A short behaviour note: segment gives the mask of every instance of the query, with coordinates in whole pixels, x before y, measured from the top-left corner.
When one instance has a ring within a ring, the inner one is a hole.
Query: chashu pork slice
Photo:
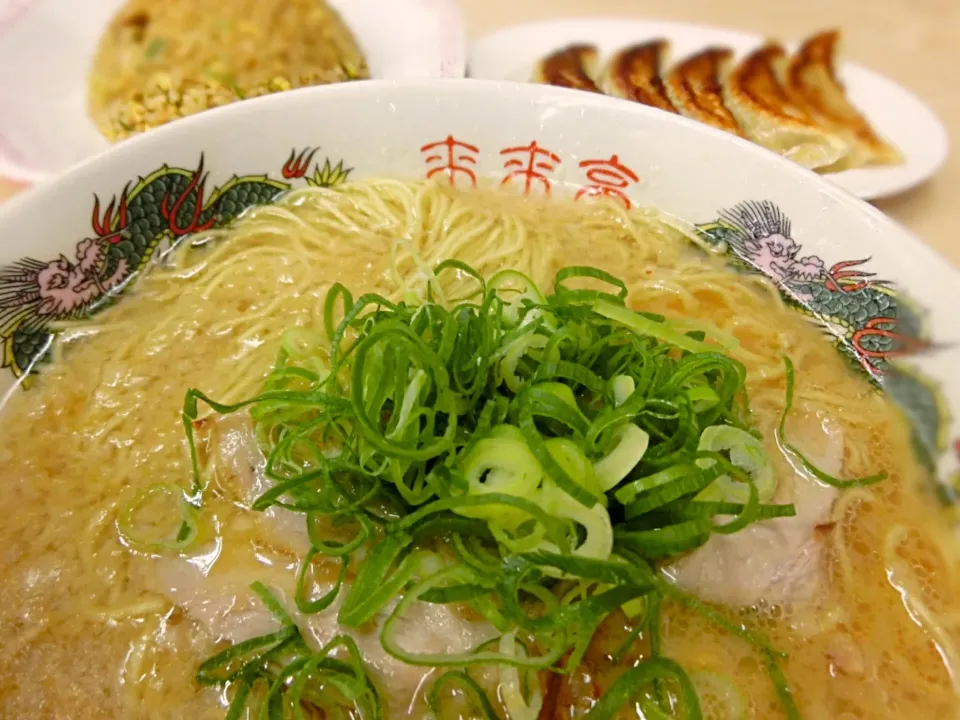
[[[786,463],[790,470],[779,473],[777,489],[771,503],[794,503],[797,515],[754,523],[743,530],[729,535],[714,534],[704,546],[664,568],[665,574],[679,587],[706,601],[737,607],[774,606],[792,606],[813,601],[824,588],[826,581],[826,537],[831,525],[831,512],[839,490],[821,483],[800,466]],[[834,419],[810,410],[791,416],[787,426],[788,438],[819,468],[835,477],[843,474],[844,442],[842,431]],[[771,432],[768,453],[779,452]]]
[[[347,581],[330,608],[310,615],[299,612],[293,600],[296,584],[296,569],[310,546],[304,514],[275,506],[265,512],[241,512],[229,521],[221,520],[217,541],[188,556],[168,556],[156,560],[156,589],[215,638],[236,643],[280,629],[279,623],[249,587],[258,580],[276,593],[309,644],[317,649],[339,634],[351,634],[380,685],[393,717],[407,717],[415,696],[429,678],[437,674],[434,668],[409,665],[386,653],[378,639],[385,619],[398,603],[396,598],[365,629],[346,628],[338,623],[337,614],[348,589]],[[200,432],[218,492],[247,508],[272,484],[264,474],[265,459],[258,446],[249,415],[239,413],[204,423]],[[449,654],[466,652],[499,634],[490,624],[467,619],[452,605],[415,602],[399,624],[396,639],[401,647],[419,653]],[[333,589],[339,569],[338,561],[314,569],[315,597]]]

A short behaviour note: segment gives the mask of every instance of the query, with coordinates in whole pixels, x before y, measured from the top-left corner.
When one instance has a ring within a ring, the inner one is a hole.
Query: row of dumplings
[[[808,168],[827,173],[867,166],[900,164],[903,160],[897,149],[880,137],[861,113],[850,102],[834,68],[840,36],[838,31],[826,31],[809,38],[790,56],[779,43],[769,42],[734,65],[732,49],[710,47],[681,61],[664,73],[670,43],[659,39],[626,47],[616,52],[602,70],[598,72],[598,52],[594,46],[578,44],[561,49],[538,62],[533,81],[612,95],[683,115],[746,138]]]

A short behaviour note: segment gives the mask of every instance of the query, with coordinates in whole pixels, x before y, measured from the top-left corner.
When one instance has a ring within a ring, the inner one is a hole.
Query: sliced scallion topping
[[[257,511],[276,506],[304,514],[312,547],[299,569],[295,601],[301,614],[323,611],[344,591],[338,620],[351,629],[386,615],[379,637],[384,651],[408,664],[448,668],[426,693],[428,704],[439,717],[445,694],[456,693],[482,717],[495,717],[493,706],[469,668],[499,665],[510,712],[534,717],[543,698],[526,686],[539,670],[568,671],[582,659],[595,631],[610,613],[622,608],[649,640],[650,656],[617,680],[587,717],[612,718],[634,698],[654,716],[700,718],[697,693],[683,668],[661,655],[659,631],[661,600],[677,601],[751,644],[762,654],[788,715],[796,710],[778,661],[784,656],[758,636],[660,578],[658,564],[705,544],[714,533],[734,533],[754,522],[796,514],[792,505],[769,505],[776,487],[772,467],[746,413],[745,367],[725,354],[736,340],[709,327],[630,309],[624,282],[598,269],[579,267],[560,270],[549,295],[520,273],[502,270],[489,281],[459,261],[445,261],[435,274],[454,271],[476,283],[466,296],[443,305],[434,301],[433,281],[425,303],[393,303],[371,293],[357,298],[339,283],[326,295],[322,330],[297,328],[284,334],[277,360],[259,396],[231,405],[218,404],[196,389],[187,393],[183,414],[195,474],[189,508],[200,507],[204,490],[193,433],[201,401],[220,414],[249,408],[273,486],[252,504]],[[348,636],[314,653],[270,593],[260,595],[278,616],[281,630],[225,650],[202,665],[197,678],[204,684],[237,683],[230,715],[258,699],[265,713],[307,703],[324,711],[353,703],[362,717],[379,717],[380,701]],[[436,653],[402,644],[399,631],[414,603],[465,604],[500,632],[500,637],[462,653]],[[318,597],[312,588],[312,562],[321,555],[340,560],[340,574],[333,589]],[[793,366],[787,361],[787,403],[777,438],[814,476],[825,479],[782,435],[793,396]],[[828,480],[839,487],[877,481],[878,477],[854,481]],[[322,676],[335,691],[315,689]],[[347,564],[358,573],[347,583]]]
[[[156,484],[148,487],[138,492],[131,502],[124,506],[118,515],[117,526],[120,537],[133,549],[144,551],[182,550],[193,544],[197,539],[199,532],[196,509],[192,506],[181,488],[168,484]],[[175,524],[170,523],[171,517],[178,518]]]
[[[789,453],[796,457],[805,470],[822,482],[831,486],[842,489],[865,486],[877,483],[887,478],[887,472],[882,472],[869,476],[844,480],[833,476],[821,470],[813,463],[798,449],[786,439],[785,424],[793,405],[795,384],[795,371],[793,363],[789,357],[783,356],[786,374],[786,399],[784,409],[777,430],[777,440]]]

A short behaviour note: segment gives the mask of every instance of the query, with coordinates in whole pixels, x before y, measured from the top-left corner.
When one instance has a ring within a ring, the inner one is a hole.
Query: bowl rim
[[[444,122],[444,110],[456,118],[460,103],[471,109],[470,122],[475,131],[496,135],[511,132],[509,124],[500,127],[481,122],[497,99],[516,108],[517,123],[535,128],[549,116],[562,115],[561,133],[569,133],[575,146],[578,142],[577,117],[589,116],[591,127],[625,127],[622,139],[639,153],[655,131],[670,137],[674,148],[691,148],[692,155],[678,151],[688,172],[704,163],[711,148],[728,160],[727,178],[741,165],[752,168],[739,182],[748,195],[772,193],[774,202],[798,203],[816,218],[825,208],[843,224],[844,235],[822,228],[816,241],[829,258],[836,249],[869,259],[879,253],[896,293],[920,312],[922,339],[932,343],[904,368],[926,387],[926,404],[919,406],[921,414],[934,406],[938,417],[932,426],[920,418],[915,427],[936,431],[936,439],[927,434],[931,460],[939,467],[933,476],[943,483],[960,481],[956,459],[945,447],[948,435],[960,435],[960,388],[955,373],[960,337],[953,310],[960,305],[960,271],[928,244],[872,206],[820,176],[747,141],[686,118],[612,98],[542,85],[473,79],[421,80],[376,80],[300,89],[229,105],[192,116],[130,139],[76,165],[72,170],[28,190],[0,208],[0,237],[6,227],[22,232],[39,248],[61,249],[62,243],[37,229],[34,218],[43,217],[62,199],[74,204],[92,188],[128,181],[144,157],[159,164],[173,159],[181,148],[219,153],[226,158],[221,171],[237,173],[236,142],[219,140],[242,128],[265,129],[261,121],[307,114],[318,118],[328,108],[397,108],[416,126],[419,114],[433,115],[436,122]],[[685,210],[667,203],[663,209],[693,231],[696,217],[710,203],[711,174],[694,171],[704,184],[704,193],[695,193]],[[364,132],[379,137],[389,123],[380,112]],[[387,176],[410,178],[409,162],[391,163]],[[368,177],[385,177],[373,153],[363,174]],[[300,126],[277,121],[285,130],[274,137],[289,142]],[[651,186],[655,195],[670,188],[669,171]],[[16,241],[4,261],[15,261],[25,245]],[[830,317],[821,313],[820,322],[833,334]],[[659,158],[659,168],[668,168],[673,154]],[[650,199],[638,201],[638,207],[649,206]]]
[[[697,133],[713,138],[710,142],[725,142],[739,148],[738,152],[752,154],[778,172],[796,177],[814,185],[819,193],[836,201],[852,212],[858,212],[871,227],[883,228],[909,238],[912,246],[908,249],[928,256],[918,262],[930,262],[932,270],[954,280],[960,287],[960,270],[935,248],[925,242],[908,228],[869,203],[820,175],[747,140],[688,118],[635,103],[626,103],[619,99],[565,88],[520,82],[469,78],[431,78],[427,79],[373,79],[323,86],[307,87],[254,98],[204,111],[129,138],[75,164],[63,172],[32,185],[0,206],[0,226],[22,207],[42,202],[47,195],[61,191],[82,178],[96,175],[101,164],[108,164],[115,158],[131,155],[192,133],[194,129],[206,124],[241,124],[245,115],[256,115],[261,107],[270,105],[295,106],[309,102],[314,96],[330,101],[364,95],[414,94],[432,91],[439,96],[460,92],[494,96],[509,92],[511,97],[523,96],[539,103],[589,107],[644,118],[655,117],[658,122],[672,123],[685,132]]]

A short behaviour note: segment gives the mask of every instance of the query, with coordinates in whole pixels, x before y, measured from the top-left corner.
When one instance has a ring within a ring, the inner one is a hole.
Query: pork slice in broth
[[[265,474],[266,460],[257,443],[249,415],[237,413],[225,416],[204,427],[207,432],[206,442],[212,472],[218,489],[244,508],[251,508],[255,500],[269,489],[272,484]],[[304,515],[274,505],[257,516],[272,544],[302,557],[309,551],[309,539],[307,535]]]
[[[385,653],[378,638],[384,621],[397,604],[393,600],[369,629],[362,631],[340,625],[336,616],[350,584],[346,582],[334,603],[324,611],[308,615],[299,612],[293,600],[297,562],[310,548],[304,516],[276,506],[264,513],[243,513],[241,523],[223,523],[217,541],[203,551],[189,557],[169,557],[158,560],[157,573],[158,589],[213,636],[235,643],[280,629],[278,621],[249,588],[251,584],[259,580],[276,593],[309,644],[316,649],[340,634],[351,634],[369,667],[373,670],[394,717],[407,716],[421,686],[437,671],[433,668],[409,665]],[[271,484],[264,474],[265,460],[256,443],[249,416],[235,415],[217,421],[209,428],[208,447],[219,490],[232,495],[247,507]],[[499,634],[488,623],[472,621],[462,616],[454,606],[416,602],[398,624],[397,643],[411,652],[449,654],[465,652]],[[315,594],[324,594],[333,587],[338,564],[324,577],[318,577]],[[239,524],[244,532],[234,531]]]
[[[714,534],[705,545],[665,568],[665,573],[679,587],[707,601],[741,607],[751,607],[760,604],[783,606],[812,601],[825,582],[825,540],[823,528],[828,525],[837,490],[818,481],[799,466],[786,465],[792,470],[778,474],[778,485],[772,503],[794,503],[797,516],[758,522],[733,535]],[[787,429],[789,438],[811,461],[828,474],[838,476],[842,471],[844,452],[843,432],[836,421],[811,411],[792,416]],[[780,452],[772,442],[767,448],[770,453]]]
[[[205,573],[198,565],[182,560],[165,560],[159,574],[166,593],[175,604],[214,636],[235,643],[280,629],[279,623],[250,590],[249,585],[259,579],[277,594],[308,643],[317,649],[337,636],[346,633],[352,636],[369,668],[373,670],[393,717],[406,716],[420,689],[436,671],[428,667],[409,665],[387,654],[381,646],[379,635],[384,621],[397,602],[388,605],[374,627],[367,631],[343,628],[336,620],[345,590],[327,610],[311,615],[300,614],[292,601],[293,585],[292,573],[266,571],[262,566],[252,565],[244,571],[216,572],[216,567]],[[402,620],[396,638],[401,647],[415,652],[434,653],[455,653],[466,652],[496,635],[496,631],[485,623],[469,621],[447,606],[416,602]],[[334,584],[318,585],[319,593],[327,592]]]

